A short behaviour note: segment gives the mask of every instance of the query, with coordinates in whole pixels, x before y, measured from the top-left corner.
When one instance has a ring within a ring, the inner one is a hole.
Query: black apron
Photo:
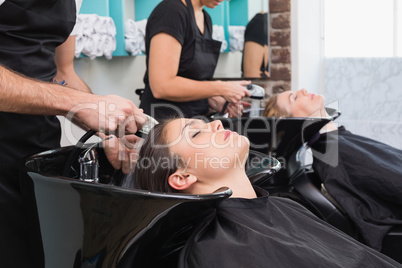
[[[191,24],[196,34],[195,41],[195,47],[193,59],[186,69],[179,68],[177,76],[200,81],[210,80],[213,76],[216,67],[220,52],[221,42],[212,39],[212,32],[210,37],[207,34],[207,28],[212,29],[212,25],[207,24],[211,21],[204,19],[208,26],[205,28],[204,35],[202,35],[197,26],[195,19],[194,12],[191,0],[186,0],[187,8],[191,18]],[[196,116],[205,115],[208,113],[208,99],[203,99],[185,102],[175,102],[162,99],[156,99],[153,95],[149,84],[146,84],[144,92],[141,98],[141,107],[145,113],[150,115],[157,119],[176,117],[182,117],[191,118]]]
[[[29,225],[26,221],[22,199],[20,192],[18,166],[23,158],[29,155],[46,150],[55,148],[60,146],[60,124],[55,116],[37,116],[12,113],[0,112],[0,213],[1,217],[0,226],[0,267],[34,267],[32,261],[35,256],[31,252],[28,237],[28,229]],[[74,26],[76,18],[75,0],[6,0],[0,7],[0,64],[26,76],[44,81],[51,81],[57,72],[54,60],[55,48],[66,40]]]

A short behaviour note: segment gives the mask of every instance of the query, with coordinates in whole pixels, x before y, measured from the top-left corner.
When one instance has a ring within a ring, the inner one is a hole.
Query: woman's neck
[[[200,0],[191,0],[193,7],[195,12],[201,12],[203,8],[203,5],[202,5]]]
[[[238,174],[236,178],[232,176],[229,177],[228,182],[228,186],[232,191],[233,193],[231,197],[236,198],[245,198],[249,199],[257,197],[256,193],[249,179],[244,171],[240,174]]]
[[[214,179],[208,178],[204,179],[200,178],[194,187],[189,191],[193,194],[206,194],[214,192],[215,190],[225,186],[231,189],[233,193],[231,197],[244,198],[255,198],[256,194],[252,185],[250,181],[245,172],[244,168],[235,168],[229,172],[225,172],[225,174],[217,175],[219,178]]]
[[[194,11],[197,12],[202,11],[203,7],[203,6],[200,1],[201,0],[191,0],[191,2],[193,6]],[[180,0],[186,5],[187,7],[187,3],[186,0]]]
[[[202,5],[200,0],[191,0],[193,6],[194,14],[197,26],[202,34],[204,34],[204,15],[202,11],[204,6]],[[182,0],[183,3],[187,6],[186,0]]]
[[[337,130],[338,128],[334,122],[332,121],[331,121],[325,125],[320,131],[320,133],[324,133]]]
[[[320,133],[324,133],[332,131],[337,130],[337,128],[336,124],[332,121],[328,122],[320,131]],[[321,118],[330,118],[330,117],[325,109],[321,114],[322,114]]]

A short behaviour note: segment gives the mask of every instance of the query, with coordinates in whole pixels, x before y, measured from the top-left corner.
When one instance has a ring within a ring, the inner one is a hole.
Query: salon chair
[[[206,195],[194,195],[154,193],[136,189],[128,189],[113,185],[112,173],[116,173],[107,161],[101,149],[99,149],[99,179],[97,183],[83,181],[77,178],[68,178],[61,175],[67,160],[76,147],[71,146],[36,154],[26,159],[21,175],[24,195],[29,211],[32,233],[41,235],[32,238],[36,260],[36,267],[75,267],[176,267],[176,259],[195,223],[211,212],[217,204],[232,194],[229,188],[220,189],[214,193]],[[74,162],[74,169],[79,170],[79,166]]]
[[[21,183],[30,223],[32,247],[35,254],[35,267],[80,268],[93,267],[116,268],[135,267],[176,267],[180,251],[196,224],[212,212],[217,205],[232,194],[230,189],[222,188],[210,194],[202,195],[173,194],[149,192],[120,186],[126,176],[119,171],[114,170],[107,160],[103,150],[98,143],[87,145],[83,142],[89,137],[87,133],[76,146],[64,147],[36,154],[25,159],[21,169]],[[279,161],[255,152],[253,159],[259,158],[261,164],[248,169],[250,178],[266,179],[280,169]],[[97,162],[91,167],[98,167],[96,172],[83,169],[82,156],[89,151]],[[89,178],[94,175],[96,180]]]
[[[250,141],[250,148],[264,154],[270,155],[277,159],[281,162],[283,168],[272,176],[266,180],[252,182],[268,191],[273,195],[291,199],[303,205],[318,217],[326,221],[337,228],[358,240],[362,240],[355,226],[341,207],[326,191],[319,178],[312,168],[310,163],[305,158],[309,143],[312,142],[319,137],[319,131],[324,125],[340,116],[340,112],[332,109],[327,110],[332,118],[327,119],[311,118],[271,118],[261,117],[249,118],[245,117],[241,118],[219,118],[223,123],[224,127],[240,133],[248,137]],[[396,226],[386,235],[383,241],[382,253],[386,254],[397,261],[402,263],[402,226]]]

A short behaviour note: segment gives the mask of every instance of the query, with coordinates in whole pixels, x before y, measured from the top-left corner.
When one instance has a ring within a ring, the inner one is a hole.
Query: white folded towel
[[[86,41],[85,39],[84,47],[82,51],[83,54],[87,56],[92,60],[99,56],[98,47],[100,36],[99,34],[93,34],[90,36],[86,36]]]
[[[93,34],[94,32],[95,34],[94,24],[98,21],[98,17],[100,17],[96,14],[81,14],[80,13],[78,22],[82,25],[82,34],[88,36]]]
[[[147,21],[146,19],[138,21],[135,21],[131,19],[128,19],[125,23],[125,38],[126,51],[130,53],[132,56],[139,55],[145,52],[145,33]]]
[[[243,26],[229,26],[229,50],[233,52],[238,51],[242,51],[244,46],[244,37],[245,27]]]
[[[97,19],[94,23],[94,29],[95,33],[103,34],[107,35],[116,36],[116,28],[113,19],[110,17],[98,17],[98,21]]]
[[[104,38],[103,45],[103,54],[106,58],[110,60],[112,58],[112,54],[116,49],[116,40],[115,36],[108,35],[104,35],[103,38]]]
[[[129,19],[125,21],[125,38],[133,38],[137,36],[138,34],[138,29],[137,25],[134,20],[130,19]]]
[[[75,55],[76,58],[80,58],[79,57],[83,50],[85,45],[86,37],[82,35],[77,35],[76,38]]]
[[[225,38],[224,27],[222,26],[217,25],[213,25],[213,30],[212,37],[214,40],[221,41],[222,43],[220,51],[222,52],[226,50],[228,46],[227,42]]]
[[[143,52],[141,48],[142,46],[143,40],[136,38],[128,38],[130,39],[125,39],[125,41],[126,51],[130,53],[132,56],[141,55]]]
[[[148,20],[144,19],[136,22],[138,27],[138,30],[142,36],[145,36],[147,21]]]
[[[112,18],[103,16],[99,16],[95,14],[79,14],[77,21],[77,32],[76,43],[75,56],[79,57],[81,53],[88,56],[91,60],[97,57],[104,56],[108,59],[112,59],[112,54],[116,48],[116,28],[114,22]]]

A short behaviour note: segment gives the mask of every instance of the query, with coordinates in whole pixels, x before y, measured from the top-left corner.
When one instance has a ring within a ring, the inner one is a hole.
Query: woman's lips
[[[316,94],[311,94],[311,99],[313,99],[315,95]]]
[[[224,140],[226,140],[232,133],[233,132],[229,130],[225,130],[224,135]]]

